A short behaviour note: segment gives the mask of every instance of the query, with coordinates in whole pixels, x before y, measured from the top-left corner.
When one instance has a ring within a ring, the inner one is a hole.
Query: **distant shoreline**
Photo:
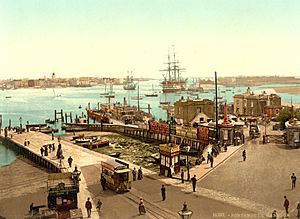
[[[300,86],[284,86],[280,87],[282,86],[278,87],[274,86],[272,87],[264,87],[267,88],[272,88],[278,93],[286,93],[294,95],[300,95]]]

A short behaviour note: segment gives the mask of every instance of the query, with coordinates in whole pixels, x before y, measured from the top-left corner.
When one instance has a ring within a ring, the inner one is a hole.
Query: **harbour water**
[[[0,169],[3,165],[4,166],[11,164],[12,162],[16,160],[16,158],[17,158],[15,153],[11,150],[4,146],[5,145],[0,144]]]
[[[85,109],[90,102],[92,108],[96,108],[98,102],[103,103],[109,102],[108,100],[99,94],[104,92],[105,86],[93,86],[95,87],[66,88],[29,89],[5,90],[0,92],[0,114],[2,114],[2,127],[7,126],[10,118],[12,127],[19,126],[22,122],[23,128],[27,121],[31,123],[44,123],[45,119],[50,118],[54,118],[54,109],[58,110],[63,109],[64,113],[72,112],[74,118],[76,114],[80,115],[85,112]],[[159,107],[159,102],[164,101],[173,102],[179,100],[183,95],[186,99],[188,95],[187,93],[165,94],[161,93],[160,80],[152,80],[150,81],[143,81],[139,82],[139,95],[144,98],[140,102],[140,107],[146,109],[149,103],[151,106],[151,112],[155,117],[157,119],[166,119],[166,112]],[[136,97],[138,92],[137,90],[129,91],[124,90],[122,85],[114,85],[113,90],[115,93],[115,98],[110,101],[113,102],[123,102],[123,98],[125,97],[130,105],[137,105],[138,101],[131,98]],[[234,94],[246,92],[247,87],[225,87],[219,86],[219,96],[223,96],[228,102],[232,102]],[[281,93],[282,102],[290,102],[292,96],[293,100],[293,103],[300,103],[300,96],[292,95]],[[215,95],[212,86],[208,93],[199,93],[199,98],[204,98],[213,99]],[[144,95],[154,91],[158,93],[158,97],[145,97]],[[285,86],[283,85],[265,85],[262,87],[280,86]],[[252,87],[253,90],[262,89],[261,87]],[[190,96],[190,98],[195,98],[195,96]],[[83,106],[80,110],[79,106]]]

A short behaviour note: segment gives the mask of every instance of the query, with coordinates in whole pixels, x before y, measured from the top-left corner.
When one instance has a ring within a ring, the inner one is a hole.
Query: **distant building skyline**
[[[168,50],[173,51],[173,45],[182,67],[187,68],[182,77],[212,77],[216,70],[219,76],[240,76],[283,75],[300,76],[300,64],[299,60],[300,42],[300,2],[296,0],[263,0],[242,1],[230,0],[190,0],[186,1],[174,0],[155,0],[151,1],[123,0],[98,1],[94,0],[84,1],[75,0],[71,2],[66,1],[2,0],[0,4],[0,79],[16,78],[41,78],[54,72],[60,77],[65,78],[85,76],[94,77],[115,77],[122,78],[126,77],[128,71],[132,71],[134,77],[163,78],[160,69],[164,69],[167,60]]]

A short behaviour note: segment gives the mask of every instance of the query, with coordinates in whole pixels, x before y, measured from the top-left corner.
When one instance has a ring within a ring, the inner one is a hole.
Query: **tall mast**
[[[217,85],[217,72],[215,72],[215,108],[216,112],[215,110],[216,122],[216,134],[215,138],[216,140],[216,144],[218,143],[219,139],[219,133],[218,135],[219,130],[217,129],[219,129],[218,124],[218,96],[217,92],[218,94]]]
[[[177,76],[176,78],[176,75],[177,73],[176,66],[177,68],[176,64],[176,60],[175,49],[173,45],[173,60],[174,58],[173,65],[173,70],[174,80],[176,81]]]
[[[138,81],[138,113],[140,110],[140,105],[139,98],[140,100],[139,95],[139,79]]]
[[[171,78],[171,64],[169,50],[168,52],[168,75],[169,79],[168,79],[170,82]]]

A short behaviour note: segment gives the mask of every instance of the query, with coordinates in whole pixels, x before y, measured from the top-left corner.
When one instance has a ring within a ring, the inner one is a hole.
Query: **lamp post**
[[[190,181],[190,172],[189,159],[189,155],[188,154],[190,150],[190,146],[186,146],[187,156],[187,180]]]
[[[191,210],[188,210],[186,202],[184,202],[183,207],[184,208],[177,213],[179,214],[181,219],[190,219],[193,213]]]
[[[19,118],[20,124],[20,133],[22,133],[22,117]]]

